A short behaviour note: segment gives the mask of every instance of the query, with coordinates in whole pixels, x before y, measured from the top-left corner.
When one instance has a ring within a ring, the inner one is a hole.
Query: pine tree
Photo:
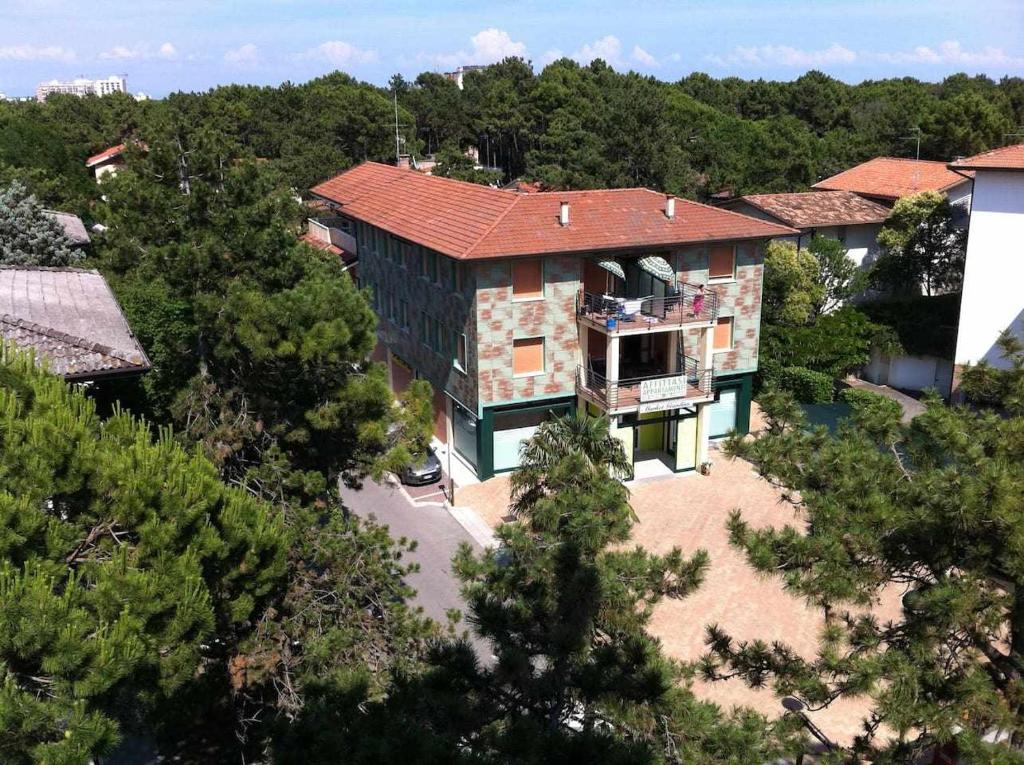
[[[72,248],[72,242],[57,221],[44,213],[42,206],[20,181],[15,180],[4,188],[0,188],[0,265],[43,266],[67,266],[80,260],[85,256]]]
[[[215,468],[198,454],[184,452],[165,430],[154,442],[146,426],[121,412],[102,422],[85,393],[38,369],[30,358],[6,348],[0,350],[0,730],[0,760],[6,763],[83,763],[112,749],[124,724],[139,723],[210,664],[205,645],[247,632],[249,621],[284,582],[285,550],[281,517],[268,506],[219,482]]]
[[[767,394],[761,404],[768,418],[767,431],[751,440],[731,439],[728,451],[753,461],[762,475],[782,487],[788,503],[799,510],[800,523],[780,530],[750,528],[738,510],[730,520],[731,540],[760,572],[780,577],[786,588],[824,611],[826,623],[818,656],[804,659],[782,643],[736,642],[716,626],[709,630],[710,652],[702,667],[709,678],[739,675],[755,686],[771,683],[777,693],[797,696],[811,708],[822,708],[845,696],[868,698],[872,707],[852,751],[880,763],[909,763],[937,744],[954,743],[967,762],[1024,763],[1024,437],[1019,378],[1016,394],[1006,401],[1007,416],[946,407],[935,398],[910,425],[901,423],[899,407],[872,395],[852,397],[853,416],[833,438],[823,429],[809,430],[801,411],[786,394]],[[886,622],[870,613],[884,599],[899,607],[897,617]]]

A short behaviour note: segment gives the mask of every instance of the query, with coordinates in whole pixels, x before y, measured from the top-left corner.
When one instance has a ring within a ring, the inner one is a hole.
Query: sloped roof
[[[996,149],[950,163],[948,168],[962,170],[999,170],[1024,171],[1024,144],[1017,144]]]
[[[103,162],[113,159],[122,154],[126,148],[124,143],[103,150],[103,151],[89,157],[86,161],[86,167],[92,167]]]
[[[816,191],[806,192],[746,195],[738,199],[774,217],[787,225],[802,228],[879,223],[887,219],[891,211],[886,207],[849,191]]]
[[[765,238],[796,233],[792,228],[677,198],[674,219],[665,216],[665,195],[644,188],[519,194],[368,162],[314,187],[311,192],[340,205],[343,213],[451,257],[464,259],[672,246],[712,241]],[[569,226],[559,225],[560,203],[569,203]]]
[[[868,196],[892,200],[926,191],[944,191],[967,181],[963,176],[948,169],[945,162],[886,157],[879,157],[868,161],[814,184],[812,188],[822,190],[845,190]]]
[[[73,244],[79,246],[85,246],[90,244],[91,240],[87,231],[83,223],[79,217],[70,213],[52,210],[43,210],[43,213],[57,221]]]
[[[151,367],[144,351],[132,333],[110,288],[98,271],[84,269],[1,266],[0,271],[0,338],[24,348],[31,348],[48,361],[51,371],[70,379],[88,379],[112,373],[142,373]]]

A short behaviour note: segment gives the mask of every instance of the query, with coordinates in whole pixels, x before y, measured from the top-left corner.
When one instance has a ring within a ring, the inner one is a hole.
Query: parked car
[[[440,480],[442,473],[441,464],[433,449],[428,447],[424,457],[405,468],[400,475],[400,479],[403,484],[417,486],[430,484]]]

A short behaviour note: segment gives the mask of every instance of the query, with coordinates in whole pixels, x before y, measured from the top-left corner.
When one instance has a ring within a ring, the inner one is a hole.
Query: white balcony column
[[[605,376],[609,383],[617,382],[619,378],[619,350],[620,338],[615,335],[608,335],[606,349],[606,372]]]
[[[698,405],[697,426],[697,467],[707,461],[709,453],[710,427],[710,402]],[[703,328],[700,340],[701,357],[699,361],[698,375],[713,369],[713,362],[714,330],[710,328]]]

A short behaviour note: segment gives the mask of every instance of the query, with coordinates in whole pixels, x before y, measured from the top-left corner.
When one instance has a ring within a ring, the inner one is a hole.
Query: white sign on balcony
[[[640,402],[650,402],[685,397],[687,392],[687,385],[686,376],[682,376],[660,378],[640,381]]]
[[[643,403],[638,404],[638,412],[642,414],[647,413],[663,411],[685,407],[690,405],[690,400],[685,398],[675,398],[671,399],[666,399]]]

